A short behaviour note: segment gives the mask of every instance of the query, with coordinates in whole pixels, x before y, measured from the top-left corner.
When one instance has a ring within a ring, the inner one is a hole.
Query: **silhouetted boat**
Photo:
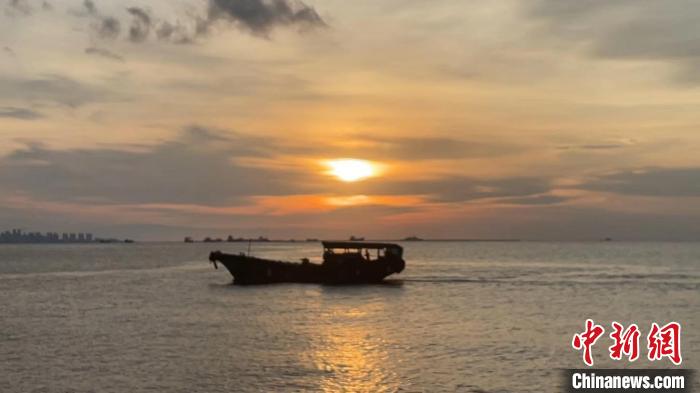
[[[400,273],[405,267],[405,262],[402,257],[403,249],[400,245],[388,243],[333,241],[322,241],[324,249],[322,264],[311,263],[308,259],[304,258],[301,263],[283,262],[254,257],[242,254],[237,255],[224,253],[216,251],[210,253],[209,258],[217,269],[217,262],[222,263],[233,276],[235,284],[246,285],[288,282],[334,284],[347,284],[378,283],[391,274]]]

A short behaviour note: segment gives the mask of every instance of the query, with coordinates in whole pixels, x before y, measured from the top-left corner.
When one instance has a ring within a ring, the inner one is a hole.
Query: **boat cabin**
[[[323,257],[325,262],[333,261],[362,260],[367,262],[384,259],[402,259],[403,248],[397,244],[373,242],[341,241],[322,241],[324,249]]]

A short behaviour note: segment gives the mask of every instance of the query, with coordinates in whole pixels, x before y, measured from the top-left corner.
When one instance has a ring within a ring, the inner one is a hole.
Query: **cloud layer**
[[[145,146],[139,149],[96,149],[54,150],[35,144],[30,144],[7,155],[0,163],[0,181],[15,190],[38,200],[70,202],[95,202],[113,204],[144,203],[161,204],[175,203],[188,204],[217,204],[232,203],[238,198],[254,195],[276,195],[294,192],[293,177],[282,172],[238,165],[235,160],[246,156],[262,154],[258,149],[248,147],[256,145],[255,139],[231,136],[223,138],[200,128],[189,128],[178,139],[151,146]]]

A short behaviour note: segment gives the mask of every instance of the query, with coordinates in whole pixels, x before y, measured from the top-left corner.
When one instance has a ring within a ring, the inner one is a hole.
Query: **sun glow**
[[[328,174],[332,175],[345,182],[353,182],[365,179],[376,175],[377,171],[374,165],[370,161],[355,159],[338,159],[336,160],[331,160],[326,162],[326,164],[329,168]]]

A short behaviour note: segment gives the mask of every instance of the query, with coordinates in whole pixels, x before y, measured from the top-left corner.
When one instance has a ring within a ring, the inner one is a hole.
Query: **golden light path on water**
[[[396,391],[400,386],[400,378],[394,369],[396,365],[388,351],[391,341],[386,329],[380,325],[370,323],[376,315],[384,312],[384,305],[380,302],[372,302],[367,304],[348,306],[335,305],[330,307],[326,304],[323,305],[325,323],[318,327],[313,337],[315,342],[308,351],[301,355],[303,360],[315,365],[317,369],[328,376],[320,379],[319,390],[325,392],[347,391],[352,392],[385,392]]]

